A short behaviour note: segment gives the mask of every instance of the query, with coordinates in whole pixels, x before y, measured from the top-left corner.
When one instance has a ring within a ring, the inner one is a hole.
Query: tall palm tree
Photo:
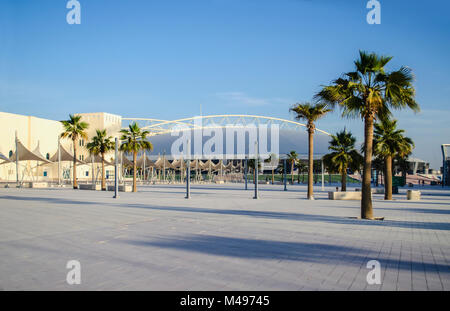
[[[289,152],[291,153],[287,154],[288,160],[291,166],[291,184],[294,184],[294,176],[293,171],[294,173],[295,162],[297,161],[298,155],[295,151],[291,151]]]
[[[328,164],[327,166],[332,168],[332,170],[337,171],[341,176],[341,191],[346,191],[347,169],[355,170],[359,169],[363,161],[362,157],[359,153],[355,148],[356,138],[349,132],[344,129],[343,131],[339,132],[335,135],[333,135],[328,147],[332,152],[324,156],[324,163]]]
[[[392,165],[393,159],[397,155],[401,158],[411,153],[411,152],[414,147],[414,143],[410,138],[403,135],[405,131],[397,128],[397,120],[383,119],[381,121],[375,124],[374,137],[374,154],[378,155],[384,160],[385,192],[385,200],[392,200],[392,175],[393,169]]]
[[[138,152],[142,150],[146,150],[153,151],[153,145],[146,139],[150,132],[145,130],[141,129],[136,122],[131,123],[128,129],[123,129],[120,131],[122,135],[121,137],[122,143],[120,147],[120,150],[133,154],[133,192],[137,192],[136,177],[136,173],[137,169],[136,165]]]
[[[86,131],[90,125],[88,123],[81,121],[81,116],[70,115],[69,116],[69,120],[60,121],[64,127],[64,131],[61,134],[61,138],[67,138],[72,140],[73,144],[73,189],[78,189],[77,176],[77,143],[80,138],[85,139],[88,137]]]
[[[295,113],[295,118],[298,120],[307,120],[308,142],[309,146],[308,157],[308,186],[307,197],[310,201],[314,199],[313,194],[313,137],[315,130],[315,122],[326,114],[331,111],[325,103],[312,104],[307,102],[302,104],[297,103],[296,105],[290,108],[290,111]]]
[[[371,195],[371,167],[373,143],[373,126],[377,118],[389,116],[391,114],[390,109],[400,109],[408,107],[415,111],[419,111],[419,106],[415,100],[415,90],[413,86],[414,78],[410,69],[402,66],[398,71],[385,72],[385,67],[392,58],[371,53],[360,51],[358,60],[354,61],[355,71],[346,73],[328,86],[324,86],[315,96],[317,100],[334,105],[340,105],[343,109],[343,116],[352,117],[361,117],[364,121],[364,161],[362,185],[361,218],[366,219],[373,219],[373,213]]]
[[[115,148],[115,143],[112,136],[107,136],[106,130],[96,130],[96,135],[92,139],[86,146],[89,151],[92,155],[101,155],[102,163],[102,177],[101,186],[102,190],[106,190],[105,173],[105,154]]]

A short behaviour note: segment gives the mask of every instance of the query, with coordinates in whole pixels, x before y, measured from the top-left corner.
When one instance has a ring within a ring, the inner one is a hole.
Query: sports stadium
[[[108,113],[80,113],[82,120],[89,124],[87,139],[80,139],[77,143],[77,178],[82,183],[99,183],[102,158],[90,155],[86,147],[87,142],[94,136],[97,130],[106,130],[108,135],[120,138],[120,130],[135,122],[143,129],[149,132],[148,140],[153,144],[153,151],[139,154],[136,162],[141,182],[175,182],[185,166],[186,159],[190,159],[190,167],[196,171],[197,181],[223,180],[238,181],[243,179],[244,160],[256,158],[254,144],[256,136],[259,146],[258,156],[261,160],[261,170],[275,170],[292,150],[298,154],[298,159],[307,159],[308,145],[308,136],[305,124],[290,120],[273,117],[250,115],[224,115],[198,116],[175,120],[163,120],[147,118],[128,118]],[[0,181],[4,183],[19,182],[22,186],[41,187],[57,184],[62,185],[71,183],[73,174],[73,144],[71,140],[59,138],[64,128],[60,121],[44,119],[36,117],[0,112],[0,129],[3,133],[0,143]],[[327,151],[330,134],[317,128],[314,135],[314,160],[320,160]],[[120,183],[126,182],[133,164],[129,155],[120,153],[118,158]],[[173,146],[183,135],[190,138],[190,154],[174,155]],[[112,181],[114,178],[114,151],[106,155],[106,179]],[[215,140],[212,154],[203,153],[204,148],[211,140]],[[251,134],[249,129],[255,129],[255,135]],[[269,129],[263,135],[262,129]],[[196,146],[201,146],[198,153]]]

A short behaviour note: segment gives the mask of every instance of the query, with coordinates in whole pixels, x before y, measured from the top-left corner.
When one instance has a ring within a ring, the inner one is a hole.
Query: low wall
[[[79,184],[78,186],[80,190],[97,190],[97,191],[101,190],[101,185],[99,184],[91,185],[93,184]]]
[[[328,196],[330,200],[361,200],[362,196],[362,192],[354,191],[356,192],[328,192]]]
[[[120,192],[131,192],[132,190],[132,185],[128,185],[129,184],[125,185],[119,185],[118,190]],[[107,188],[108,191],[113,191],[115,190],[114,185],[108,185]]]

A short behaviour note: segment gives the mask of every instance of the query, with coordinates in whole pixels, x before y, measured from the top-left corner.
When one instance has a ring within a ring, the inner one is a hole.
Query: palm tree
[[[406,154],[401,157],[398,154],[395,158],[395,168],[396,166],[399,171],[400,169],[402,179],[402,183],[403,187],[406,183],[406,180],[407,172],[409,169],[408,157],[410,156],[409,152],[408,154]]]
[[[276,154],[272,153],[268,159],[267,158],[266,163],[270,163],[270,164],[272,167],[271,171],[272,175],[271,180],[272,184],[274,184],[274,172],[277,165],[275,164],[278,164],[278,159]]]
[[[291,166],[291,184],[294,184],[294,176],[293,171],[294,173],[295,162],[297,161],[298,155],[295,151],[291,151],[289,152],[291,153],[287,154],[288,160]]]
[[[384,184],[384,180],[385,176],[384,177],[385,168],[385,164],[384,159],[374,154],[374,156],[376,157],[372,158],[372,162],[371,166],[374,171],[375,175],[374,177],[375,181],[375,186],[378,187],[379,183],[379,176],[381,176],[381,183]],[[361,150],[362,154],[364,152],[364,148],[362,148]]]
[[[300,174],[302,174],[302,184],[304,181],[304,177],[303,173],[306,171],[307,167],[303,160],[299,159],[296,161],[296,165],[298,170],[298,184],[300,184]]]
[[[396,71],[385,73],[385,67],[392,58],[371,53],[359,51],[359,59],[355,61],[355,71],[346,73],[328,86],[324,86],[322,90],[315,95],[315,99],[333,105],[340,105],[343,109],[343,116],[352,117],[361,117],[364,121],[364,161],[362,185],[361,218],[366,219],[373,219],[373,213],[371,195],[371,168],[373,141],[373,126],[377,118],[389,116],[391,113],[390,109],[400,109],[408,107],[415,111],[419,111],[419,106],[415,100],[415,90],[413,86],[414,78],[410,69],[405,66]]]
[[[89,151],[92,155],[101,155],[102,163],[102,177],[101,186],[102,190],[106,190],[105,175],[105,154],[115,148],[115,143],[112,136],[107,136],[106,130],[96,130],[96,135],[92,139],[86,146]]]
[[[404,136],[404,130],[397,129],[397,120],[383,119],[381,121],[375,124],[374,137],[374,153],[383,159],[385,164],[384,167],[385,175],[385,200],[392,200],[392,175],[393,169],[392,165],[393,159],[397,154],[401,158],[411,153],[411,152],[414,147],[413,141],[409,138]]]
[[[308,186],[307,197],[310,201],[314,199],[313,194],[313,137],[315,130],[315,121],[322,117],[327,113],[331,111],[325,103],[312,104],[307,102],[302,104],[297,103],[296,105],[290,108],[290,111],[294,112],[297,120],[302,120],[302,119],[307,121],[308,141],[309,145],[308,160]]]
[[[136,165],[137,157],[137,153],[142,150],[146,150],[153,151],[153,146],[150,142],[146,140],[147,136],[150,132],[145,130],[141,129],[136,122],[131,123],[128,129],[123,129],[120,131],[122,135],[121,139],[123,142],[119,149],[128,153],[133,153],[133,192],[137,192],[136,177],[136,172],[137,168]]]
[[[335,135],[330,136],[333,137],[329,143],[329,148],[332,152],[324,156],[324,163],[327,163],[327,166],[333,171],[337,171],[341,176],[341,191],[346,191],[347,169],[355,170],[359,169],[363,161],[362,157],[359,153],[355,148],[356,138],[349,132],[344,129],[343,131],[339,132]]]
[[[70,115],[69,116],[69,120],[60,121],[64,127],[64,131],[61,134],[61,138],[67,138],[72,140],[73,144],[73,189],[78,189],[77,176],[77,144],[79,138],[86,139],[88,138],[86,131],[90,125],[88,123],[81,121],[81,116]]]
[[[258,169],[255,169],[255,165],[256,161],[255,159],[249,159],[247,163],[248,163],[248,168],[251,168],[253,172],[253,183],[256,184],[256,182],[258,171],[259,170],[262,168],[262,159],[258,158]]]

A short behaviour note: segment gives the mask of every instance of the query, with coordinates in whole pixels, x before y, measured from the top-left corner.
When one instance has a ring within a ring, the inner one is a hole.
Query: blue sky
[[[171,119],[187,117],[199,114],[201,104],[203,115],[228,113],[264,115],[292,119],[288,108],[296,102],[310,100],[317,90],[344,72],[352,70],[359,49],[394,56],[388,68],[394,70],[405,64],[412,68],[416,76],[417,99],[422,109],[422,113],[396,112],[400,125],[416,143],[415,156],[430,161],[434,169],[441,166],[440,143],[450,143],[450,57],[450,3],[446,1],[380,0],[382,8],[381,25],[367,25],[366,20],[366,0],[141,0],[81,0],[81,25],[67,25],[66,20],[66,0],[0,0],[0,111],[31,115],[58,120],[66,118],[69,113],[104,111],[128,117]],[[362,121],[342,119],[337,111],[318,122],[318,128],[331,132],[347,127],[362,141]]]

